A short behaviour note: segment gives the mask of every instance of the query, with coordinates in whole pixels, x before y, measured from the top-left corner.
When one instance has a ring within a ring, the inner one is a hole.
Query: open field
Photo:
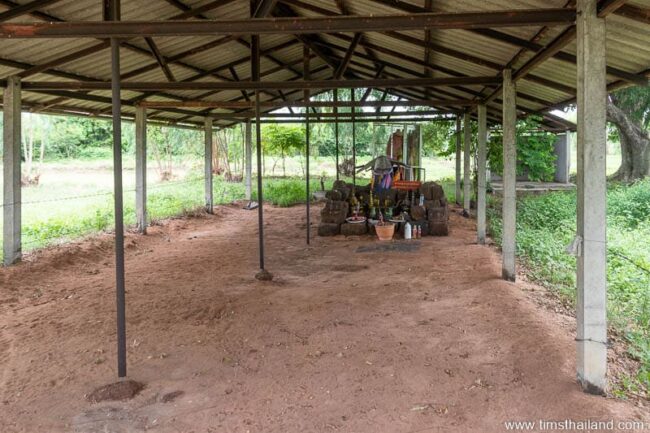
[[[58,242],[74,239],[111,228],[113,224],[113,193],[112,160],[71,160],[44,163],[39,186],[23,187],[23,250],[29,251]],[[167,182],[161,182],[152,160],[148,170],[149,188],[148,207],[149,219],[154,220],[181,214],[202,206],[204,199],[202,161],[185,159],[174,164],[174,178]],[[276,204],[287,205],[304,202],[304,181],[296,177],[292,179],[275,179],[270,176],[281,175],[282,171],[279,165],[272,171],[274,161],[267,157],[265,163],[268,177],[265,181],[266,198]],[[131,158],[125,158],[123,175],[124,185],[125,220],[127,224],[135,224],[135,176],[134,163]],[[245,191],[243,183],[229,183],[215,175],[214,184],[215,204],[222,204],[244,199]],[[320,189],[319,180],[321,175],[326,174],[330,183],[335,173],[334,159],[324,157],[312,160],[312,190]],[[429,177],[437,179],[453,175],[453,163],[449,161],[427,158],[424,163]],[[287,175],[302,176],[300,161],[295,158],[287,159]],[[360,158],[360,164],[369,158]]]
[[[115,312],[112,238],[107,235],[37,253],[18,266],[1,270],[0,308],[1,432],[82,432],[296,432],[501,432],[507,420],[649,420],[647,412],[628,403],[583,394],[574,380],[574,319],[536,306],[526,294],[544,293],[539,287],[524,283],[511,284],[500,279],[500,256],[493,248],[475,245],[474,223],[452,213],[451,236],[413,241],[414,252],[357,252],[360,246],[371,248],[378,243],[371,238],[314,238],[310,248],[304,244],[304,207],[267,208],[267,260],[274,282],[259,282],[252,277],[257,270],[256,212],[243,211],[240,205],[217,208],[216,215],[173,220],[151,229],[149,236],[127,235],[127,309],[129,377],[145,384],[144,390],[131,401],[91,404],[83,397],[98,386],[115,381]],[[314,221],[320,209],[313,208]]]

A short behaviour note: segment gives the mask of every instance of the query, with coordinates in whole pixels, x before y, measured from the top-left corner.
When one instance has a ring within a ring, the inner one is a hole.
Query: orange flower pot
[[[392,240],[394,234],[395,226],[393,223],[387,223],[384,225],[376,225],[375,228],[379,241],[387,241]]]

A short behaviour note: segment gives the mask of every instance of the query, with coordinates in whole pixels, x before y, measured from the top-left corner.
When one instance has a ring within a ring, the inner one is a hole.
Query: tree
[[[39,184],[41,172],[41,167],[43,163],[47,138],[49,131],[49,118],[46,116],[38,115],[31,113],[25,113],[23,117],[25,121],[25,135],[22,140],[24,164],[21,181],[24,186],[35,185]],[[39,163],[36,167],[34,164],[35,154],[37,147],[37,141],[40,145],[40,152]]]
[[[609,95],[607,102],[607,120],[615,125],[621,148],[621,166],[611,178],[627,182],[638,180],[650,175],[650,137],[647,130],[650,125],[650,87],[632,87],[620,90]]]
[[[271,154],[280,157],[282,161],[283,175],[287,176],[285,162],[287,156],[292,156],[304,153],[305,141],[305,129],[301,126],[272,124],[264,125],[264,129],[262,135],[262,146]],[[274,163],[273,171],[276,168]]]
[[[198,131],[184,129],[158,125],[154,124],[149,124],[147,128],[148,143],[156,161],[156,168],[161,181],[168,181],[173,179],[174,157],[194,155],[197,156],[203,154],[202,137]]]
[[[554,144],[557,139],[556,135],[541,129],[541,117],[532,115],[526,118],[518,120],[516,126],[517,167],[516,172],[518,176],[525,175],[531,180],[540,181],[552,181],[555,171],[555,163]],[[491,135],[488,145],[488,160],[491,171],[500,175],[503,173],[503,136]]]
[[[455,119],[448,122],[437,121],[422,123],[423,153],[428,156],[438,156],[448,158],[455,154],[456,139],[455,130]]]

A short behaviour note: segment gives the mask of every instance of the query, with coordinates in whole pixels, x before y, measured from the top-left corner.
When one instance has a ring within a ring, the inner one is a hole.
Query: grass
[[[48,245],[81,237],[98,232],[113,229],[114,222],[113,194],[99,191],[98,195],[92,194],[69,200],[31,202],[25,203],[26,218],[23,224],[23,243],[25,251],[41,248]],[[201,207],[204,199],[204,178],[191,177],[184,180],[152,185],[149,189],[147,207],[149,220],[154,221],[193,211]],[[275,205],[284,207],[306,202],[306,187],[304,179],[294,178],[268,179],[263,182],[265,201]],[[230,183],[216,176],[213,183],[214,204],[225,204],[245,199],[245,187],[243,183]],[[135,192],[127,190],[124,196],[124,218],[127,225],[135,225]],[[48,207],[54,211],[40,217],[36,214],[38,208]],[[319,179],[310,181],[311,191],[320,189]],[[257,191],[254,187],[253,199],[257,199]],[[332,180],[328,180],[325,187],[331,187]]]
[[[85,160],[59,160],[45,163],[41,170],[41,181],[38,186],[22,187],[22,199],[23,251],[28,251],[112,229],[114,220],[112,161],[108,159]],[[174,180],[161,183],[152,160],[148,172],[149,179],[147,208],[149,220],[158,220],[193,211],[204,205],[204,189],[201,160],[184,159],[176,161],[174,168]],[[274,162],[271,158],[266,158],[266,176],[263,183],[265,201],[278,206],[289,206],[306,202],[306,187],[300,163],[297,159],[287,159],[287,172],[292,175],[285,178],[273,177],[271,168]],[[125,157],[123,175],[125,224],[135,225],[135,175],[133,158]],[[225,182],[222,177],[215,176],[213,187],[215,204],[223,204],[245,199],[245,187],[243,183]],[[310,185],[311,191],[320,190],[320,175],[329,175],[325,183],[326,188],[330,188],[335,171],[333,158],[313,158],[312,165],[312,179]],[[429,169],[428,174],[453,169],[449,162],[426,159]],[[253,188],[253,199],[257,199],[256,184]],[[282,173],[276,167],[276,174]],[[0,217],[0,231],[3,225]]]
[[[607,222],[608,256],[607,272],[608,286],[608,318],[611,328],[627,342],[629,355],[639,361],[640,366],[634,377],[620,379],[614,392],[624,397],[629,392],[637,394],[644,393],[650,385],[650,241],[650,180],[629,186],[614,184],[608,188],[608,217]],[[551,289],[566,303],[574,306],[576,294],[576,259],[564,251],[575,235],[576,219],[576,192],[557,192],[536,196],[524,196],[517,200],[517,254],[524,264],[529,277]],[[500,243],[502,222],[499,208],[493,200],[488,210],[489,229],[496,242]]]

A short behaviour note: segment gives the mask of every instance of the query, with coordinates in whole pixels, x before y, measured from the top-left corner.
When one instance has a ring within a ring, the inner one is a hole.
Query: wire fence
[[[615,250],[608,244],[606,250],[607,254],[613,256],[617,257],[624,260],[632,265],[644,273],[650,276],[650,268],[649,268],[638,263],[632,258],[621,253]],[[564,224],[560,226],[573,234],[573,236],[577,236],[577,231],[576,227],[571,226]],[[500,216],[502,211],[497,207],[492,209],[497,211]]]
[[[23,228],[23,238],[22,245],[31,249],[68,241],[112,228],[113,215],[112,210],[102,213],[102,207],[98,205],[95,214],[88,217],[90,220],[94,217],[98,219],[95,224],[81,229],[73,224],[67,225],[58,225],[45,220]],[[203,188],[195,193],[200,197],[195,197],[186,190],[164,194],[157,204],[157,214],[153,215],[149,211],[149,220],[153,221],[159,218],[172,217],[204,206],[201,200]],[[39,200],[20,201],[21,206],[36,205],[114,196],[114,191],[99,191],[95,193],[72,195]],[[244,198],[243,193],[239,194],[227,186],[225,181],[215,178],[213,188],[215,204],[225,203],[231,201]],[[171,188],[185,185],[202,184],[206,181],[202,176],[189,179],[157,183],[147,186],[148,198],[155,197],[154,191],[167,191]],[[124,208],[126,220],[132,219],[131,223],[135,223],[135,209],[130,205]],[[135,188],[123,189],[123,193],[127,194],[136,192]],[[0,208],[9,207],[11,203],[0,206]],[[180,202],[173,199],[182,199]]]
[[[28,201],[12,202],[4,204],[0,204],[0,209],[6,207],[14,206],[18,204],[22,205],[30,205],[48,203],[57,202],[74,200],[114,195],[114,191],[104,191],[95,193],[60,197],[49,199]],[[147,191],[184,184],[201,182],[205,182],[205,178],[196,178],[194,179],[181,181],[160,183],[147,186]],[[122,189],[123,193],[135,192],[136,188],[131,188],[129,189]]]

